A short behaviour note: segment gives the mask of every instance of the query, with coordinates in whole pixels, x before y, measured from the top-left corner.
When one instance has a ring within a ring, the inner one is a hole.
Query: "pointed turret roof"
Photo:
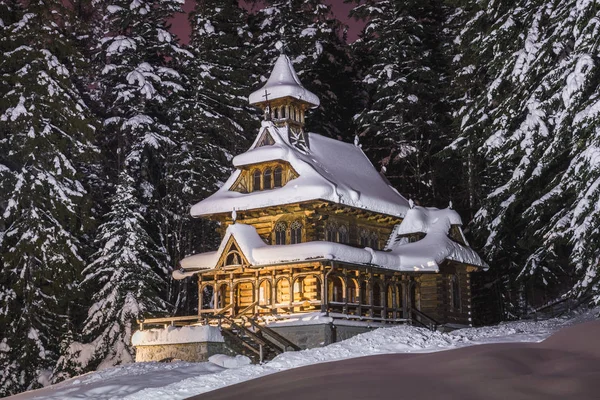
[[[281,54],[275,64],[268,80],[262,88],[249,95],[249,103],[253,105],[259,105],[278,98],[291,97],[309,104],[314,108],[318,107],[320,103],[319,98],[313,93],[303,87],[296,73],[290,60],[285,54]],[[265,90],[267,96],[265,99]]]

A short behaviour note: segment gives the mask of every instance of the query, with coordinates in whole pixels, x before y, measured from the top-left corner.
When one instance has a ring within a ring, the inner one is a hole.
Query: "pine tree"
[[[593,155],[598,139],[596,93],[600,82],[595,61],[598,56],[596,10],[592,2],[567,1],[558,3],[539,0],[531,1],[466,3],[465,12],[458,17],[461,28],[456,40],[459,50],[456,69],[462,82],[473,81],[481,88],[459,98],[456,118],[461,121],[460,133],[452,147],[463,156],[474,154],[483,161],[478,186],[481,198],[474,226],[489,258],[505,274],[507,288],[515,287],[518,293],[507,300],[515,313],[532,301],[538,305],[576,288],[570,293],[585,297],[598,290],[597,232],[589,225],[599,218],[593,204],[598,202],[597,167]],[[573,281],[573,266],[577,272],[578,283]]]
[[[443,148],[443,142],[448,136],[443,127],[448,124],[447,106],[444,102],[445,94],[442,89],[446,78],[441,47],[443,43],[441,26],[444,16],[444,8],[439,0],[386,0],[362,2],[353,9],[351,15],[368,21],[360,37],[353,45],[360,73],[360,108],[355,116],[356,131],[360,138],[366,153],[376,166],[383,167],[390,182],[406,196],[413,197],[430,204],[438,195],[435,178],[448,165],[439,165],[433,154]]]
[[[262,74],[270,70],[279,54],[275,44],[279,41],[284,45],[283,49],[290,58],[303,85],[319,97],[321,104],[317,109],[312,111],[306,121],[306,129],[334,138],[352,140],[348,135],[351,115],[349,112],[353,95],[352,88],[352,63],[345,41],[345,27],[333,16],[330,5],[320,0],[274,0],[265,2],[267,6],[255,14],[251,24],[254,37],[252,44],[255,51],[253,64],[257,69],[256,74],[264,82],[269,77]]]
[[[62,32],[59,17],[68,15],[61,2],[24,2],[1,0],[0,5],[0,164],[0,305],[0,396],[38,387],[48,382],[53,366],[59,356],[59,342],[68,332],[68,313],[77,289],[78,278],[84,264],[85,241],[89,196],[82,182],[85,165],[97,151],[90,140],[95,130],[89,110],[71,79],[79,56],[69,37]]]

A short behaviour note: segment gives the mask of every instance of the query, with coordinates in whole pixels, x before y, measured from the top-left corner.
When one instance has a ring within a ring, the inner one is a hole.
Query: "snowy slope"
[[[570,318],[558,318],[540,322],[524,321],[510,322],[488,327],[462,329],[449,333],[431,332],[421,328],[402,326],[378,329],[326,347],[285,353],[263,365],[249,365],[227,369],[212,363],[189,363],[185,362],[163,363],[141,363],[112,368],[74,378],[40,390],[23,393],[11,398],[16,400],[47,399],[139,399],[143,400],[166,399],[180,399],[277,372],[306,365],[377,354],[421,352],[431,352],[484,343],[517,342],[539,342],[562,327],[597,318],[600,312],[599,308]],[[223,365],[223,360],[214,360]],[[239,366],[244,363],[232,363]]]

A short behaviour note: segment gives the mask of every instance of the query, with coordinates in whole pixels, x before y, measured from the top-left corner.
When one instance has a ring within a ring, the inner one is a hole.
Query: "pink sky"
[[[331,5],[334,13],[341,21],[349,26],[348,33],[348,42],[352,42],[356,40],[360,31],[364,25],[363,23],[352,20],[348,18],[348,14],[354,5],[352,4],[346,4],[341,0],[325,0],[325,2]],[[179,36],[184,43],[187,43],[190,32],[190,28],[187,18],[187,14],[177,14],[172,20],[172,31]],[[194,0],[185,0],[184,11],[188,14],[193,8],[194,4]]]

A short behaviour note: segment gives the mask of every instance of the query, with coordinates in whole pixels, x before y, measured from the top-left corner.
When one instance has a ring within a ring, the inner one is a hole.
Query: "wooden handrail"
[[[295,351],[301,350],[302,349],[289,340],[278,333],[269,328],[265,325],[259,325],[255,318],[246,318],[250,321],[251,326],[261,332],[265,333],[283,346],[282,351],[287,351],[288,347]]]
[[[214,314],[215,316],[222,315],[227,311],[231,309],[233,307],[233,303],[230,303],[230,304],[220,310]]]
[[[254,308],[258,303],[258,301],[255,301],[246,307],[242,310],[237,313],[234,318],[244,314],[245,313],[249,310]]]
[[[433,318],[419,310],[413,307],[410,308],[411,313],[413,313],[420,317],[421,317],[427,320],[430,324],[430,326],[426,326],[428,328],[433,331],[434,330],[440,325],[438,321],[437,321]],[[418,322],[425,326],[426,325],[422,322],[417,319],[413,319],[413,320]]]

